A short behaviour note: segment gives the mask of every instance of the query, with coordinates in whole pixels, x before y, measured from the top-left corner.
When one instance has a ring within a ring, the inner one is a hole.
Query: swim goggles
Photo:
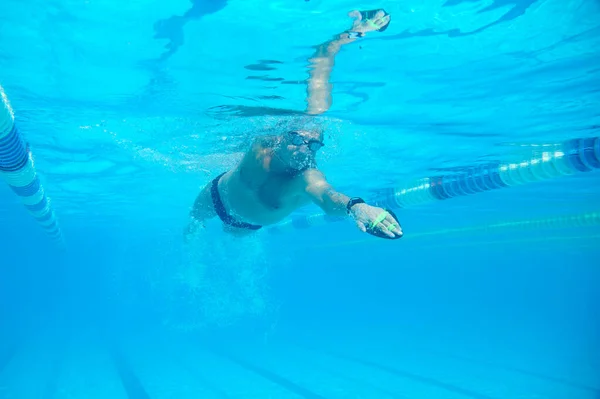
[[[292,138],[291,143],[296,146],[307,145],[309,149],[313,152],[317,152],[320,148],[324,146],[324,142],[314,139],[306,140],[300,133],[295,131],[288,132]]]

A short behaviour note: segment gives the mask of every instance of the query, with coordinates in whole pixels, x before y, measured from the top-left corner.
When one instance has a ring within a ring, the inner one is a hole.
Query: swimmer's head
[[[274,149],[277,156],[286,166],[293,170],[303,170],[309,168],[316,167],[316,154],[324,145],[324,134],[323,129],[313,123],[305,123],[300,126],[296,123],[291,124],[289,123],[284,126],[279,126],[287,129],[283,132],[278,132],[278,142]]]

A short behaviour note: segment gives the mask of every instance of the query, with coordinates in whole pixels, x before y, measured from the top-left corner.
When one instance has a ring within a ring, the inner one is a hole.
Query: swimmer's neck
[[[270,174],[274,174],[278,175],[283,174],[287,174],[290,169],[288,165],[282,161],[280,157],[276,153],[273,148],[269,148],[265,153],[263,160],[263,165],[266,172]]]
[[[307,169],[296,169],[291,167],[286,163],[278,156],[277,156],[276,152],[271,149],[265,157],[265,170],[268,174],[283,177],[293,178],[303,173]]]
[[[269,176],[278,177],[295,177],[304,171],[291,168],[288,163],[284,162],[276,153],[275,148],[275,141],[270,137],[258,139],[250,150],[246,155],[239,168],[245,170],[243,174],[250,173],[256,178],[261,179]]]

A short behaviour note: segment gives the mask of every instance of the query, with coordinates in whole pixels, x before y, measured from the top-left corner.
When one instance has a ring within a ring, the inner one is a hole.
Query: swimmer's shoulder
[[[275,136],[259,136],[253,140],[250,147],[236,168],[237,172],[240,177],[245,174],[247,175],[254,175],[259,170],[261,170],[265,157],[267,157],[276,143],[277,137]]]
[[[276,136],[261,136],[254,139],[249,149],[245,155],[242,163],[249,163],[260,162],[263,158],[269,154],[276,143]]]
[[[262,151],[269,150],[275,147],[279,140],[279,137],[274,135],[263,135],[255,138],[252,144],[252,148],[253,152],[258,152]]]

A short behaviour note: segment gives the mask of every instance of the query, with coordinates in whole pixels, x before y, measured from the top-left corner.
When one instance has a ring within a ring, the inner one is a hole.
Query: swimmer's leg
[[[184,230],[184,236],[186,241],[204,225],[204,221],[216,216],[216,213],[214,209],[211,193],[211,183],[208,183],[202,190],[197,197],[190,213],[190,221]]]

